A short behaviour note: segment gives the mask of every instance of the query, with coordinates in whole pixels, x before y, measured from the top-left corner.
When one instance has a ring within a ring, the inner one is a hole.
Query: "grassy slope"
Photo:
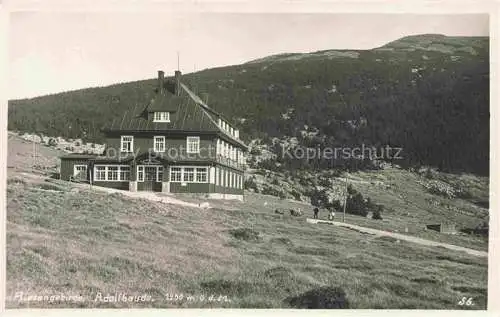
[[[384,230],[408,234],[423,238],[480,250],[488,250],[488,240],[482,237],[464,234],[448,235],[425,229],[427,225],[450,221],[455,223],[457,230],[475,227],[483,222],[488,222],[488,207],[477,205],[477,201],[487,204],[489,192],[489,178],[467,174],[457,175],[441,173],[436,173],[436,179],[440,179],[451,185],[457,185],[468,190],[472,194],[470,199],[457,198],[446,198],[428,192],[424,185],[430,181],[424,176],[398,168],[386,168],[382,170],[347,173],[348,183],[365,197],[370,198],[373,202],[384,206],[383,221],[377,221],[354,215],[346,214],[346,221],[354,224]],[[303,175],[299,177],[286,178],[283,173],[276,173],[262,169],[252,171],[247,177],[256,176],[259,183],[270,187],[272,191],[261,186],[258,192],[265,193],[279,192],[293,189],[302,193],[306,192],[311,189],[311,181],[318,183],[318,179],[324,180],[326,176],[321,173]],[[332,183],[330,188],[334,192],[338,189],[345,191],[345,177],[335,178],[328,178]],[[327,218],[327,212],[321,212],[320,217]],[[307,187],[300,183],[306,179]],[[337,218],[343,216],[337,213]]]
[[[248,195],[245,203],[213,202],[214,209],[203,210],[130,199],[117,194],[110,195],[73,188],[62,182],[28,177],[11,168],[8,182],[7,249],[7,294],[22,290],[32,294],[79,293],[90,298],[83,307],[128,307],[132,304],[96,303],[92,301],[98,291],[106,293],[150,294],[156,302],[139,304],[135,307],[288,307],[283,299],[323,285],[338,286],[344,289],[352,308],[460,308],[456,303],[463,297],[473,297],[477,308],[486,308],[487,259],[472,257],[465,254],[364,235],[349,229],[307,225],[304,219],[274,215],[272,211],[277,205],[284,208],[301,206],[296,203],[254,194]],[[231,303],[169,302],[163,297],[166,293],[201,295],[227,295]],[[259,232],[259,240],[240,240],[231,235],[229,229],[249,228]],[[9,165],[14,165],[11,156],[27,145],[15,140],[9,140]],[[72,304],[43,303],[30,303],[30,307],[68,307]],[[27,307],[16,302],[7,302],[8,307]],[[15,164],[22,164],[19,155]]]

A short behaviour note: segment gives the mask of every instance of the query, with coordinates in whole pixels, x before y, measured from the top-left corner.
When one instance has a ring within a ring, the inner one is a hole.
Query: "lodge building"
[[[185,85],[181,81],[181,71],[176,71],[173,79],[165,80],[163,71],[158,71],[158,79],[156,95],[147,106],[117,114],[115,120],[101,130],[106,135],[106,145],[103,155],[70,154],[61,157],[61,180],[87,182],[95,185],[133,191],[159,191],[169,193],[203,193],[212,198],[243,199],[243,191],[245,164],[245,154],[249,149],[240,138],[238,129],[221,114],[213,110]]]

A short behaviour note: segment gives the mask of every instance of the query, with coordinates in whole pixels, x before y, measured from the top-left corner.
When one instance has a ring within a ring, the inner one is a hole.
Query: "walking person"
[[[314,211],[314,219],[318,219],[318,216],[319,210],[316,206],[313,211]]]
[[[328,219],[331,221],[333,221],[335,216],[335,213],[333,208],[332,208],[329,213]]]

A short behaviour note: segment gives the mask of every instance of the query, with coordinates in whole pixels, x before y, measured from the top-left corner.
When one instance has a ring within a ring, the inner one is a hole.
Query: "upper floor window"
[[[165,150],[165,136],[155,136],[154,139],[154,151],[157,152],[164,152]]]
[[[200,151],[200,137],[187,137],[187,153],[199,153]]]
[[[154,112],[153,122],[170,122],[170,113],[168,112]]]
[[[121,152],[133,152],[133,136],[121,136]]]

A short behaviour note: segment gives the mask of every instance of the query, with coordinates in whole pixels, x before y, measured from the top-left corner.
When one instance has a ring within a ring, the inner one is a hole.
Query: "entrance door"
[[[157,172],[157,167],[155,166],[145,166],[144,169],[144,190],[147,191],[153,191],[155,182],[156,182]]]

